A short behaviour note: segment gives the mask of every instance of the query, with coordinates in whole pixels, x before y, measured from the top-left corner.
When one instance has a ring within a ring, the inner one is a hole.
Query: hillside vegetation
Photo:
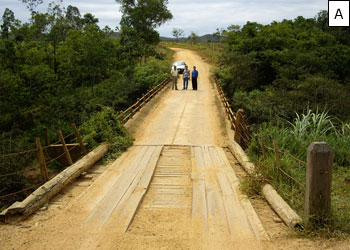
[[[28,4],[31,14],[30,22],[22,23],[15,18],[15,13],[8,9],[3,12],[0,41],[0,155],[36,148],[35,137],[41,137],[43,142],[43,129],[48,127],[50,143],[57,141],[57,130],[61,129],[65,135],[72,133],[71,123],[81,126],[81,132],[90,149],[102,142],[108,142],[112,145],[113,153],[119,153],[132,143],[132,138],[116,118],[118,112],[127,108],[149,89],[167,77],[171,64],[172,52],[164,47],[158,46],[159,34],[153,29],[172,16],[164,4],[162,15],[146,12],[150,15],[137,16],[141,9],[151,8],[147,5],[129,7],[124,1],[118,1],[123,7],[123,16],[118,38],[113,38],[111,28],[101,29],[98,25],[98,19],[89,13],[81,16],[78,8],[69,5],[66,9],[60,5],[50,4],[47,13],[35,12],[33,3],[40,4],[40,1],[22,1]],[[39,169],[34,173],[25,170],[36,165],[36,156],[33,152],[24,155],[0,158],[0,196],[24,189],[40,182],[40,174]],[[29,191],[12,196],[0,199],[0,208],[24,197]],[[59,171],[64,167],[56,163],[49,166],[49,174]],[[6,175],[17,171],[24,171],[15,175]],[[147,18],[149,22],[142,22],[142,18]],[[141,26],[136,25],[140,19]]]

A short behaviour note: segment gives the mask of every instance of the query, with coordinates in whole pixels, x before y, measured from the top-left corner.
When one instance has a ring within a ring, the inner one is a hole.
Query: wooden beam
[[[269,184],[266,184],[263,188],[263,193],[266,199],[271,206],[274,210],[285,223],[289,228],[294,228],[298,226],[300,226],[300,224],[302,220],[278,194],[274,188]]]

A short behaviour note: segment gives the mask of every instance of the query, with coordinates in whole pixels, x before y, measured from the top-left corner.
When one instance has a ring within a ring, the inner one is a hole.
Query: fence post
[[[123,125],[124,123],[124,119],[125,117],[124,112],[121,112],[120,116],[120,120]]]
[[[48,175],[46,163],[42,147],[41,143],[40,138],[36,138],[37,151],[37,155],[40,166],[41,173],[43,178],[44,182],[47,182],[49,180]]]
[[[326,221],[330,213],[331,205],[331,191],[332,173],[334,153],[333,149],[325,142],[314,142],[307,148],[307,164],[306,187],[304,211],[307,221],[319,222]]]
[[[45,142],[46,146],[49,146],[48,131],[48,130],[45,126],[44,130],[44,134]]]
[[[263,157],[265,161],[267,160],[267,156],[265,144],[264,136],[261,136],[261,145],[262,149]]]
[[[73,129],[78,142],[83,153],[85,156],[87,153],[87,151],[82,141],[77,128],[75,124],[72,124],[72,127]]]
[[[277,141],[273,140],[275,141],[273,141],[274,149],[276,164],[277,174],[279,174],[280,164],[280,160],[278,148],[278,144]]]
[[[236,114],[235,127],[235,131],[234,140],[240,145],[241,145],[242,135],[242,128],[241,124],[242,120],[242,114],[243,110],[241,109],[239,109]]]
[[[58,133],[59,138],[61,142],[65,155],[69,165],[72,165],[73,163],[73,162],[70,155],[69,150],[67,148],[63,135],[61,130],[59,130]]]

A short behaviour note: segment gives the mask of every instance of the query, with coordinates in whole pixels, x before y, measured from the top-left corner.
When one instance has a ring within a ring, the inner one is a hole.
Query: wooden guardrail
[[[131,106],[124,111],[123,111],[118,115],[118,119],[124,124],[129,120],[146,104],[156,95],[170,82],[170,78],[166,78],[166,79],[162,81],[162,82],[155,86],[144,95],[140,98],[138,98],[136,103]]]
[[[237,143],[244,149],[247,147],[251,140],[251,135],[249,130],[246,124],[246,120],[244,114],[244,110],[240,109],[235,113],[233,112],[231,107],[225,94],[223,91],[221,86],[217,79],[215,79],[215,84],[219,94],[221,100],[225,109],[226,113],[231,125],[231,129],[235,131],[235,135],[234,138]]]

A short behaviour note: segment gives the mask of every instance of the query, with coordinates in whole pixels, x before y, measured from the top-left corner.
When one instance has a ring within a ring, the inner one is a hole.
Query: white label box
[[[349,6],[350,1],[333,1],[329,0],[328,3],[328,8],[329,26],[332,27],[336,26],[341,27],[349,27],[349,20],[350,4]]]

